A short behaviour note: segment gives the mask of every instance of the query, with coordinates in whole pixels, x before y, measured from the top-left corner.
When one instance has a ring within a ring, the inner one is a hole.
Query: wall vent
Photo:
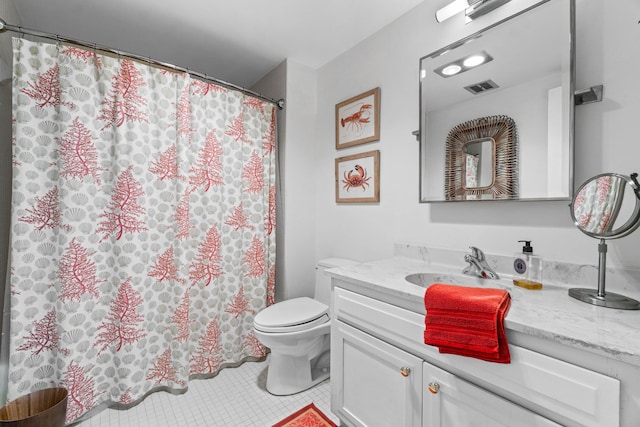
[[[476,95],[499,87],[496,83],[491,80],[488,80],[481,82],[467,86],[464,88],[473,94]]]

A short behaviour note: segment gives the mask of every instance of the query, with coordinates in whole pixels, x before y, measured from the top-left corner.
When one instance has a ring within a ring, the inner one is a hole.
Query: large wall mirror
[[[570,200],[573,192],[574,18],[574,0],[546,0],[420,59],[420,202],[476,200]],[[494,126],[488,132],[482,123],[504,123],[504,128]]]

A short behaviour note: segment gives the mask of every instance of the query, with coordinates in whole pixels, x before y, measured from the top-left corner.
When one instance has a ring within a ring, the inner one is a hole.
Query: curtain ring
[[[62,45],[62,41],[58,33],[55,35],[56,39],[56,49],[58,54],[60,54],[60,50],[61,51],[63,46]]]

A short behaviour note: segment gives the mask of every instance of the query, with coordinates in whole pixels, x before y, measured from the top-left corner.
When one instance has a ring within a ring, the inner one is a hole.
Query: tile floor
[[[236,368],[223,369],[217,376],[211,379],[190,381],[188,391],[180,395],[174,395],[164,392],[153,393],[137,406],[126,410],[106,409],[86,420],[72,427],[166,427],[170,426],[189,427],[266,427],[271,426],[290,414],[312,402],[338,425],[338,419],[330,412],[330,389],[328,380],[307,391],[290,396],[273,396],[266,391],[267,361],[262,362],[247,362]]]

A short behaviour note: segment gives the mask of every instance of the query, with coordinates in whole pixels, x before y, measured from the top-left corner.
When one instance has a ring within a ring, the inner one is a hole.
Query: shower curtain
[[[11,242],[11,325],[8,400],[41,388],[61,385],[69,390],[67,422],[74,421],[94,407],[133,403],[151,391],[185,389],[190,378],[214,375],[220,368],[265,355],[265,349],[251,332],[254,315],[273,301],[275,269],[275,108],[271,103],[180,73],[148,66],[136,61],[66,45],[41,43],[14,38],[13,114],[13,180]]]

